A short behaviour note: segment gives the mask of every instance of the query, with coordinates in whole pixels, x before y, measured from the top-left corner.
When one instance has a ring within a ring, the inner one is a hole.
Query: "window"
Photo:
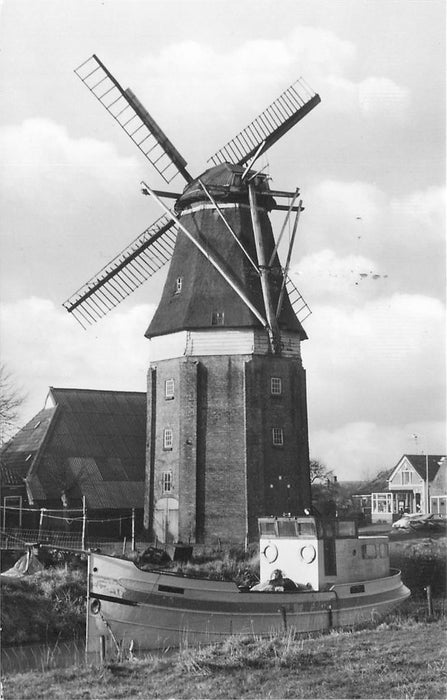
[[[165,380],[165,399],[170,400],[170,399],[174,399],[174,387],[175,389],[174,379],[170,378],[170,379]]]
[[[172,450],[173,444],[173,430],[170,428],[165,428],[163,432],[163,449],[168,450]]]
[[[175,290],[175,294],[180,294],[182,290],[183,280],[183,278],[181,277],[177,277],[176,280]]]
[[[362,558],[365,559],[370,559],[377,558],[377,554],[376,545],[374,544],[363,544],[361,547],[362,554]]]
[[[401,483],[404,484],[411,484],[412,482],[412,472],[410,471],[402,471],[401,474]]]
[[[172,490],[172,472],[168,471],[170,472],[163,472],[162,475],[162,492],[165,493],[170,493]]]
[[[282,382],[281,378],[277,377],[271,377],[270,384],[271,395],[273,395],[277,396],[282,394]]]
[[[3,528],[8,527],[22,527],[22,496],[4,496],[3,501]]]
[[[212,315],[211,324],[213,326],[223,326],[224,324],[224,312],[222,311],[219,312],[217,311],[213,312],[212,311]]]
[[[274,427],[276,428],[272,428],[272,444],[275,446],[281,446],[284,444],[283,435],[283,430],[282,428],[278,428]]]

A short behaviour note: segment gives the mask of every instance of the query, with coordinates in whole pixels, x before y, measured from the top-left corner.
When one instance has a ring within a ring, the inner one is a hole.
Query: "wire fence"
[[[140,538],[133,540],[129,537],[113,538],[108,537],[102,538],[87,535],[83,537],[82,533],[72,533],[64,531],[23,528],[3,528],[0,532],[0,546],[2,550],[21,550],[32,544],[51,546],[60,549],[85,551],[91,549],[99,549],[103,551],[113,550],[123,552],[135,549],[139,550],[144,549],[149,545],[149,541],[145,541]]]

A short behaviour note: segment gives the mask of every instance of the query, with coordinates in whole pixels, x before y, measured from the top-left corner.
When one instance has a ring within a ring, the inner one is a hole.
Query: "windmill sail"
[[[322,99],[300,78],[288,88],[251,123],[211,157],[208,161],[216,165],[226,162],[234,164],[244,165],[254,156],[258,157],[270,147],[318,104]]]
[[[152,117],[145,109],[130,89],[123,88],[94,53],[90,58],[75,69],[75,73],[118,123],[167,183],[171,182],[179,172],[188,183],[193,179],[186,169],[186,162]]]
[[[73,314],[77,321],[84,327],[95,322],[104,316],[153,275],[171,259],[175,243],[177,231],[175,223],[167,214],[158,219],[94,277],[85,284],[67,300],[63,304],[67,311]]]

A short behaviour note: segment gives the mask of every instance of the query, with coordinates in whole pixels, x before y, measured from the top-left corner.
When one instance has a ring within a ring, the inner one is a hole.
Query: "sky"
[[[125,88],[130,86],[188,162],[188,168],[195,176],[207,168],[207,159],[252,120],[289,85],[302,75],[321,97],[322,103],[267,152],[262,161],[274,189],[300,190],[304,205],[292,259],[291,276],[313,312],[304,325],[309,338],[302,344],[303,362],[307,370],[310,453],[345,481],[366,478],[395,465],[403,453],[445,453],[445,0],[82,0],[3,0],[0,5],[0,358],[27,395],[21,414],[22,425],[43,407],[49,386],[145,391],[151,343],[143,337],[159,298],[165,275],[162,271],[95,326],[84,331],[61,304],[161,214],[155,203],[140,193],[140,180],[165,190],[165,183],[76,76],[73,70],[95,52]],[[272,223],[278,232],[283,218],[275,212]],[[180,177],[170,187],[177,192],[183,185]]]

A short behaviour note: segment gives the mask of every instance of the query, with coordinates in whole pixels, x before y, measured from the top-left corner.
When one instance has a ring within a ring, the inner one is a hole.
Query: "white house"
[[[447,515],[447,461],[444,455],[403,455],[392,472],[388,480],[388,491],[384,492],[371,494],[371,516],[372,522],[393,522],[402,512],[415,513],[432,513]]]

